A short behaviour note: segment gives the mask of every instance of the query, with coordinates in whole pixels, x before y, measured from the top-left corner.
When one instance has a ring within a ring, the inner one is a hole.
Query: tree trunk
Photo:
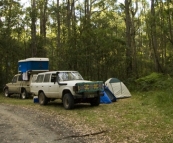
[[[35,0],[31,0],[32,13],[31,18],[31,23],[32,21],[31,26],[31,42],[32,56],[33,57],[37,55],[36,39],[36,4]]]
[[[57,30],[57,49],[60,48],[60,11],[59,0],[57,0],[57,27],[58,25]]]
[[[125,0],[125,16],[126,32],[126,71],[127,77],[131,77],[132,73],[132,49],[131,42],[132,44],[131,33],[131,25],[132,27],[130,14],[129,10],[130,11],[129,7],[130,7],[131,0]]]
[[[46,27],[47,17],[46,13],[47,9],[47,4],[48,0],[44,0],[43,3],[40,4],[40,32],[41,38],[42,36],[45,41],[46,39]]]
[[[172,28],[173,30],[172,25],[172,16],[173,12],[172,11],[172,6],[170,9],[170,3],[171,2],[167,1],[168,13],[168,18],[169,32],[169,38],[168,38],[172,45],[173,45],[173,31]]]
[[[156,72],[163,72],[161,65],[159,61],[158,45],[157,40],[156,27],[155,12],[155,8],[154,6],[155,0],[151,0],[151,37],[152,47],[154,52],[155,64],[155,68]]]
[[[137,57],[136,46],[136,38],[135,40],[136,33],[135,20],[135,16],[138,10],[138,1],[136,0],[135,4],[136,4],[135,8],[133,8],[135,10],[132,10],[132,7],[131,10],[131,28],[130,32],[131,38],[131,42],[132,56],[132,72],[134,73],[133,76],[137,78],[138,77],[137,66],[137,60],[136,55]]]
[[[58,58],[59,60],[60,58],[59,59],[60,54],[61,43],[60,36],[60,31],[61,33],[60,24],[61,24],[60,21],[60,9],[59,0],[57,0],[57,12],[56,16],[57,24],[57,32],[56,39],[57,37],[56,44],[56,55]],[[56,61],[57,63],[58,69],[59,67],[60,61],[58,60]]]

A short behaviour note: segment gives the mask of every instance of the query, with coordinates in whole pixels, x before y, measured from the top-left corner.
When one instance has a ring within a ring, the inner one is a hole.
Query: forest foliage
[[[149,75],[139,78],[136,81],[135,79],[136,87],[137,91],[149,91],[164,90],[164,91],[170,89],[172,89],[173,80],[171,76],[169,74],[165,75],[167,74],[156,73],[154,72]]]
[[[18,66],[17,62],[22,59],[33,57],[47,57],[50,61],[50,70],[76,70],[80,72],[85,79],[94,80],[102,80],[104,81],[111,77],[116,77],[127,83],[135,83],[136,79],[138,79],[154,72],[157,73],[172,75],[173,48],[173,22],[172,18],[173,10],[173,1],[169,0],[153,0],[149,1],[143,0],[126,0],[122,3],[110,0],[85,0],[81,1],[71,0],[38,0],[40,1],[32,0],[24,4],[19,0],[0,0],[0,55],[1,59],[0,64],[0,84],[1,86],[11,79],[18,71]],[[141,84],[146,84],[143,79]]]

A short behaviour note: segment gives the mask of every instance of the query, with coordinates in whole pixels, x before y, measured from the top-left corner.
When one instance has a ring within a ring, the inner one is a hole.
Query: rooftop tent
[[[115,96],[117,98],[122,98],[131,97],[131,95],[129,91],[123,82],[122,83],[119,79],[115,78],[112,78],[108,79],[105,83],[105,84],[109,89]]]
[[[45,71],[49,71],[49,59],[47,58],[26,58],[28,59],[20,60],[18,62],[18,72],[22,74],[22,79],[26,81],[30,80],[29,79],[30,72],[31,73],[37,73]]]
[[[38,72],[43,71],[50,71],[48,70],[49,68],[49,59],[47,58],[26,58],[28,59],[20,60],[18,62],[18,72],[20,73],[24,73],[28,71],[40,71]]]

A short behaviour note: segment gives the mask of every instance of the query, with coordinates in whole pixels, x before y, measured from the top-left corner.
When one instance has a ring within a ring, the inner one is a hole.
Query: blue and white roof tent
[[[18,62],[18,71],[19,73],[23,73],[29,71],[49,71],[49,59],[47,58],[26,58],[28,59],[20,60]]]

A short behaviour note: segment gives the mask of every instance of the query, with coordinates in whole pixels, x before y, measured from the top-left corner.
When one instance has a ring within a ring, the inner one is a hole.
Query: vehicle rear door
[[[50,82],[48,81],[50,81],[51,73],[46,73],[44,76],[43,82],[42,83],[42,87],[41,87],[44,92],[47,98],[48,97],[49,98],[50,97],[49,90],[49,86]]]
[[[43,84],[42,86],[44,75],[45,74],[42,74],[38,75],[36,80],[34,81],[32,81],[30,88],[31,88],[31,92],[35,94],[36,95],[38,95],[38,93],[40,90],[44,91]]]
[[[15,75],[12,80],[13,81],[9,84],[8,88],[9,86],[9,92],[12,93],[20,93],[19,87],[20,88],[21,81],[17,81],[21,78],[21,75]]]

